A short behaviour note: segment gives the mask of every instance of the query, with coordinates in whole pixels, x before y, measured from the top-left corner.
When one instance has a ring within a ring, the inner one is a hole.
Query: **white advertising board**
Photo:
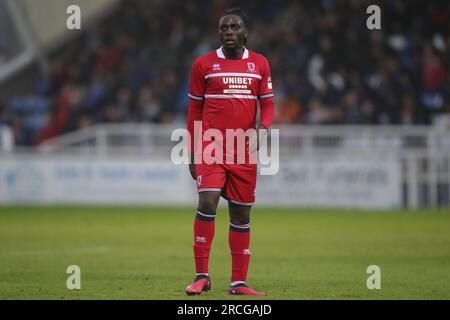
[[[196,197],[195,190],[195,183],[190,176],[186,167],[173,165],[170,161],[162,162],[156,162],[133,160],[75,159],[14,159],[0,160],[0,202],[7,203],[95,203],[168,204],[189,203]]]
[[[195,205],[197,201],[195,182],[190,176],[186,165],[175,165],[168,161],[156,161],[129,159],[121,160],[117,159],[51,158],[10,157],[0,160],[0,203],[74,203],[175,205]],[[278,174],[265,176],[258,175],[256,193],[256,206],[289,206],[351,208],[399,208],[402,202],[401,181],[401,169],[399,161],[394,159],[380,161],[368,158],[362,159],[308,159],[288,158],[281,160]]]
[[[361,208],[396,208],[401,206],[401,169],[400,162],[394,159],[390,160],[352,159],[291,159],[280,162],[279,172],[272,176],[258,176],[258,182],[256,194],[258,204],[278,206],[282,205],[289,206],[298,206],[346,208],[356,207]]]

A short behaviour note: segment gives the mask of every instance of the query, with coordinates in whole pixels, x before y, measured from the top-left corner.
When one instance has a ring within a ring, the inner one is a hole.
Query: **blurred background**
[[[367,208],[449,208],[450,202],[450,1],[416,1],[395,0],[377,1],[335,0],[307,1],[245,1],[105,0],[86,1],[40,0],[0,0],[0,203],[99,203],[192,204],[196,203],[195,186],[185,166],[171,164],[170,155],[175,142],[170,140],[173,129],[186,127],[188,81],[191,64],[196,57],[219,47],[218,21],[225,8],[238,5],[248,13],[250,20],[248,49],[267,55],[271,66],[276,108],[273,128],[280,128],[280,170],[275,176],[258,176],[257,204],[279,206]],[[368,30],[366,8],[373,3],[381,7],[381,30]],[[68,30],[66,7],[75,3],[81,8],[81,30]]]

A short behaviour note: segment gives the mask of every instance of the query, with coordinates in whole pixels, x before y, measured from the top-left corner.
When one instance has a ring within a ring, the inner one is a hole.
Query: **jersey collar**
[[[216,50],[216,53],[219,58],[226,59],[226,58],[222,50],[222,46]],[[246,47],[244,47],[244,51],[241,59],[247,59],[249,55],[249,53]]]

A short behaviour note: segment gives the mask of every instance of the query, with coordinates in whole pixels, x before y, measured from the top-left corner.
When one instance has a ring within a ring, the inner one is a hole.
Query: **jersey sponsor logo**
[[[246,77],[223,77],[223,83],[226,84],[238,84],[251,85],[252,81],[252,78]]]
[[[229,85],[227,89],[223,89],[223,93],[244,94],[250,94],[253,92],[247,87],[251,84],[253,79],[249,77],[223,77],[222,79],[224,84],[225,84]]]

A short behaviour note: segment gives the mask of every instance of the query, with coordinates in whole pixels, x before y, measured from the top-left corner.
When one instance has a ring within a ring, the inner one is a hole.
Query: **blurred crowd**
[[[275,123],[299,124],[430,124],[436,114],[450,113],[450,1],[414,1],[400,0],[368,1],[353,0],[279,1],[260,0],[243,2],[238,5],[249,14],[250,22],[248,48],[266,55],[271,65],[276,107]],[[11,125],[17,145],[37,145],[50,138],[98,123],[139,122],[166,123],[185,122],[188,102],[187,91],[191,63],[198,56],[219,47],[218,21],[224,9],[236,5],[235,1],[125,1],[112,14],[97,21],[95,25],[50,56],[50,73],[36,84],[33,93],[0,102],[0,121]],[[381,8],[381,30],[369,30],[366,26],[366,7],[371,4],[379,4]]]

